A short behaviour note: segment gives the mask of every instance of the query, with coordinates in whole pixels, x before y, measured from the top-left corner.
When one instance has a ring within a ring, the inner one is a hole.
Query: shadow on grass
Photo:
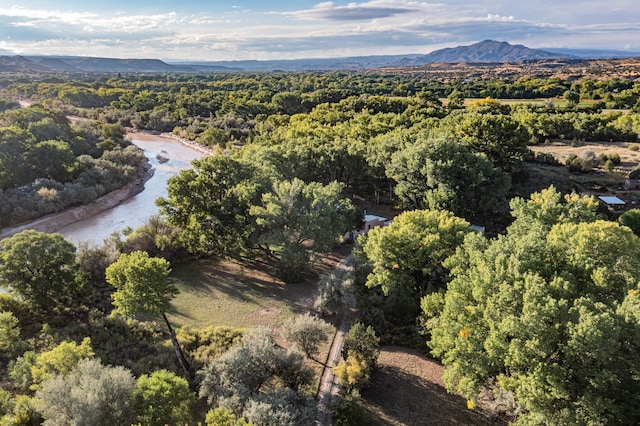
[[[250,262],[238,263],[206,259],[176,266],[172,275],[176,279],[181,291],[193,294],[197,297],[203,299],[218,300],[227,298],[236,301],[258,305],[266,308],[273,305],[272,301],[286,302],[294,312],[303,312],[304,305],[315,293],[317,278],[316,274],[309,274],[303,282],[294,284],[285,284],[274,278],[274,267],[269,263],[259,260],[254,260]],[[185,318],[193,319],[189,314],[173,307],[169,313]]]

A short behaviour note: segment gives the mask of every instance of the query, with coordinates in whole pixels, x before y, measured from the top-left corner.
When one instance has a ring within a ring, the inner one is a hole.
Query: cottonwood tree
[[[40,409],[45,420],[44,426],[71,425],[85,426],[102,425],[115,425],[130,424],[133,419],[130,403],[131,396],[135,381],[131,373],[123,367],[103,366],[98,359],[87,359],[80,362],[69,372],[65,375],[59,374],[45,381],[36,394]]]
[[[44,233],[33,230],[25,230],[0,242],[0,286],[19,296],[37,310],[46,312],[59,311],[65,308],[71,308],[74,297],[79,294],[84,284],[82,277],[75,262],[75,246],[70,242],[66,241],[62,235]]]
[[[442,286],[445,272],[442,263],[462,243],[465,235],[471,231],[468,222],[447,211],[433,210],[414,210],[397,215],[389,226],[373,228],[366,236],[358,238],[358,248],[357,253],[361,260],[371,264],[374,268],[367,278],[367,287],[380,287],[387,294],[393,291],[399,291],[418,298],[428,291],[432,291]]]
[[[463,246],[446,263],[453,276],[445,295],[431,295],[424,298],[423,305],[432,353],[441,359],[446,368],[443,378],[448,389],[463,394],[473,406],[481,388],[492,384],[500,391],[510,393],[522,409],[518,424],[601,424],[605,423],[634,424],[640,420],[640,381],[635,373],[640,367],[640,343],[636,337],[640,331],[640,240],[627,228],[612,222],[598,221],[576,223],[561,220],[555,224],[511,228],[507,234],[490,241],[474,234],[468,236]]]
[[[506,173],[492,163],[484,153],[473,152],[462,142],[445,138],[424,138],[393,154],[386,168],[386,175],[396,182],[394,191],[404,206],[411,209],[429,208],[434,209],[446,209],[465,219],[482,221],[489,220],[506,209],[506,192],[510,185],[510,178]]]
[[[192,161],[193,168],[182,172],[168,180],[168,198],[161,198],[156,201],[170,225],[181,227],[181,241],[190,251],[209,253],[223,256],[238,257],[254,246],[256,234],[255,220],[249,214],[250,207],[259,203],[261,194],[267,192],[268,180],[257,167],[250,165],[221,154]]]
[[[108,267],[106,271],[106,280],[117,289],[112,295],[115,313],[131,318],[137,315],[148,316],[154,318],[161,317],[167,326],[174,349],[179,362],[185,374],[189,377],[189,365],[180,347],[173,329],[166,315],[171,301],[178,291],[176,287],[172,285],[169,275],[170,271],[169,262],[162,258],[151,257],[144,251],[135,251],[129,254],[121,254],[117,261]]]
[[[275,181],[272,191],[263,195],[261,205],[252,207],[251,214],[255,216],[258,224],[263,228],[261,238],[264,243],[282,247],[279,256],[279,275],[286,281],[297,281],[308,267],[311,258],[314,254],[327,252],[352,225],[356,216],[355,208],[349,199],[341,197],[343,186],[336,182],[325,185],[315,182],[307,184],[297,178],[291,181]]]
[[[508,173],[513,173],[519,171],[527,153],[531,135],[527,129],[509,115],[499,114],[485,114],[473,111],[446,117],[441,124],[442,129],[469,147],[472,152],[485,154],[493,165]]]

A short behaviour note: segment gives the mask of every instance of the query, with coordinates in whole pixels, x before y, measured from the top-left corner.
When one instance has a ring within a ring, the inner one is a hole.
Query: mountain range
[[[200,61],[164,61],[157,59],[125,59],[67,56],[0,56],[0,72],[128,73],[198,73],[252,71],[346,70],[367,69],[385,67],[417,66],[434,63],[481,63],[494,62],[498,63],[553,59],[590,59],[640,57],[640,52],[631,52],[611,50],[532,49],[522,45],[513,45],[503,41],[485,40],[471,45],[437,50],[426,55],[420,54],[352,57],[282,60]]]

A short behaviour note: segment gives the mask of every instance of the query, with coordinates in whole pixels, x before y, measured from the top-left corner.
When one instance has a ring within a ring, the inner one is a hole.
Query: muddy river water
[[[144,224],[150,216],[157,214],[159,210],[155,203],[156,198],[167,196],[167,183],[168,179],[183,170],[191,167],[190,162],[195,159],[203,157],[204,153],[170,138],[160,136],[134,133],[129,135],[129,139],[144,151],[153,169],[153,176],[145,183],[143,191],[133,197],[110,209],[89,218],[73,223],[58,230],[62,235],[76,243],[83,241],[90,241],[99,245],[114,232],[118,232],[127,227],[135,228]]]

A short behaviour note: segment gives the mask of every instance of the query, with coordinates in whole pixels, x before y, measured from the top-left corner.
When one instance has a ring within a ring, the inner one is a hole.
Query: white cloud
[[[640,50],[640,23],[632,21],[629,17],[640,17],[640,3],[635,0],[583,1],[539,0],[534,4],[519,2],[495,2],[487,0],[451,0],[444,2],[397,0],[371,0],[339,5],[333,2],[321,2],[308,9],[283,12],[257,12],[229,6],[228,12],[218,14],[206,9],[199,14],[181,13],[177,11],[144,15],[132,11],[101,13],[63,10],[62,6],[49,10],[30,9],[26,7],[0,7],[0,43],[0,50],[40,54],[68,54],[191,59],[251,59],[342,56],[381,54],[426,53],[439,48],[467,44],[485,39],[503,40],[535,47],[584,47]]]

